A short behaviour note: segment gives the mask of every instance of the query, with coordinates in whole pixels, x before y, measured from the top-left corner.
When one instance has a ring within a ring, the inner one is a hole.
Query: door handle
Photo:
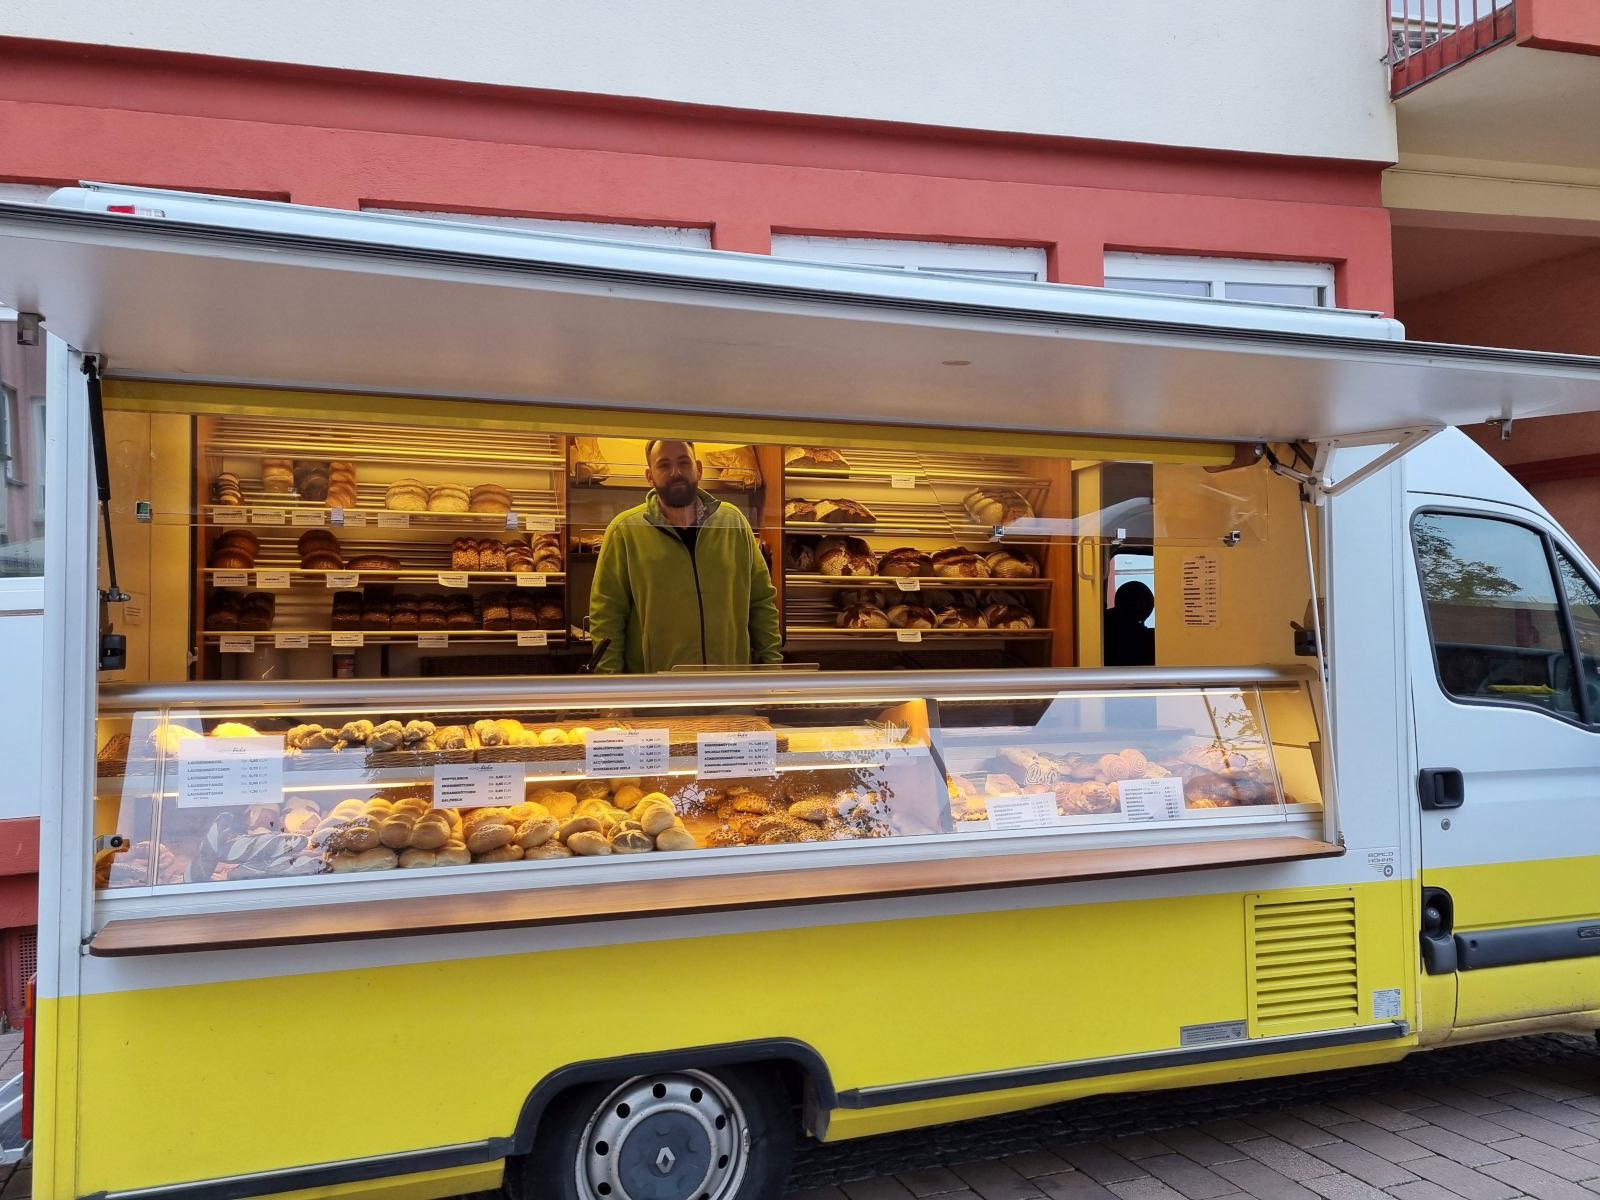
[[[1425,810],[1453,809],[1461,807],[1464,801],[1464,778],[1460,769],[1446,768],[1424,768],[1419,771],[1418,782],[1418,791],[1421,807]]]

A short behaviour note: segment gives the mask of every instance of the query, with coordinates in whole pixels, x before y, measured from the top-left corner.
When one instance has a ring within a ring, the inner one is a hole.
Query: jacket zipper
[[[698,574],[697,557],[699,534],[696,539],[695,550],[690,550],[679,533],[673,528],[661,530],[690,554],[692,572],[695,585],[701,646],[701,660],[703,665],[707,665],[703,598]],[[700,531],[704,531],[703,524]]]

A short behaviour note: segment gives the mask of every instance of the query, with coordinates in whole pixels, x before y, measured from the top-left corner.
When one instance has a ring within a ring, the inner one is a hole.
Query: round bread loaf
[[[213,547],[219,549],[226,546],[244,550],[253,557],[259,553],[259,542],[256,536],[249,530],[237,529],[225,530],[218,536]]]
[[[968,493],[964,498],[963,502],[969,513],[979,522],[988,525],[1001,525],[1033,515],[1032,506],[1021,493],[1011,489],[997,488],[980,488]]]
[[[984,560],[964,547],[955,547],[935,552],[931,557],[935,575],[946,577],[989,578],[989,567]]]
[[[655,836],[655,846],[658,851],[679,851],[695,849],[697,845],[695,838],[683,824],[676,824]]]
[[[402,565],[398,559],[390,555],[376,554],[365,554],[351,558],[345,562],[345,569],[355,571],[399,571],[403,569]]]
[[[427,512],[467,512],[469,505],[469,491],[460,484],[447,483],[436,486],[429,490]]]
[[[788,537],[785,541],[784,559],[786,570],[797,573],[814,573],[817,568],[816,549],[806,541]]]
[[[513,842],[489,851],[473,855],[472,861],[478,863],[492,863],[518,861],[524,857],[524,849]]]
[[[503,514],[509,512],[512,500],[510,492],[502,486],[494,483],[485,483],[474,487],[469,494],[469,511],[476,513],[496,513]]]
[[[912,578],[933,575],[933,564],[929,555],[910,547],[900,547],[887,552],[878,559],[877,574],[884,576]]]
[[[620,829],[612,835],[610,843],[614,853],[623,854],[651,852],[655,849],[655,840],[641,829]]]
[[[323,528],[311,528],[304,531],[297,540],[297,549],[302,555],[319,546],[327,546],[337,550],[339,546],[337,539],[331,532]]]
[[[801,498],[795,498],[785,502],[784,510],[784,521],[813,522],[818,519],[818,502]]]
[[[386,508],[396,511],[425,511],[428,506],[428,489],[421,481],[413,478],[403,478],[392,483],[386,488],[385,501]]]
[[[214,568],[231,569],[248,569],[254,567],[254,556],[249,551],[232,546],[224,546],[214,550],[209,565]]]
[[[572,834],[566,841],[566,848],[579,856],[601,856],[613,854],[611,844],[602,833],[595,831],[586,831]]]
[[[889,609],[887,615],[891,627],[913,629],[927,629],[936,628],[937,618],[933,611],[920,605],[900,604]]]
[[[885,629],[890,627],[887,614],[879,607],[865,605],[854,605],[840,613],[837,619],[837,625],[842,628],[869,629]]]
[[[376,846],[362,851],[345,851],[335,854],[329,861],[330,868],[334,873],[349,872],[361,872],[394,869],[398,864],[400,858],[392,848]]]
[[[1037,578],[1040,571],[1038,562],[1029,555],[1016,551],[1002,550],[993,552],[985,556],[985,562],[989,569],[991,576],[1002,578]]]
[[[344,565],[343,560],[339,553],[335,550],[324,547],[316,547],[302,557],[302,569],[311,570],[334,571],[342,570]]]
[[[949,606],[939,610],[936,615],[936,628],[987,628],[987,623],[982,612],[975,607],[965,606]]]
[[[1031,613],[1015,605],[1003,604],[992,604],[984,610],[984,618],[989,627],[999,629],[1032,629],[1035,625],[1035,619]]]
[[[564,859],[574,857],[573,851],[560,843],[552,840],[528,849],[525,853],[525,859]]]

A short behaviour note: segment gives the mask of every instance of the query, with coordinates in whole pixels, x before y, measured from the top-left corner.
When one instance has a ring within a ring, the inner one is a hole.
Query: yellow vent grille
[[[1279,899],[1266,894],[1246,897],[1249,937],[1249,996],[1252,1037],[1339,1027],[1359,1022],[1361,1015],[1358,969],[1356,899],[1349,891],[1318,898]]]

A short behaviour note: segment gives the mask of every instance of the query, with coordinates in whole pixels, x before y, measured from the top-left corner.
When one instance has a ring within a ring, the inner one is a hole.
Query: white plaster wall
[[[0,34],[179,51],[490,83],[653,98],[746,108],[1151,143],[1386,161],[1395,157],[1385,69],[1383,16],[1374,0],[809,0],[798,4],[725,0],[408,0],[85,0],[37,2],[0,6]]]

